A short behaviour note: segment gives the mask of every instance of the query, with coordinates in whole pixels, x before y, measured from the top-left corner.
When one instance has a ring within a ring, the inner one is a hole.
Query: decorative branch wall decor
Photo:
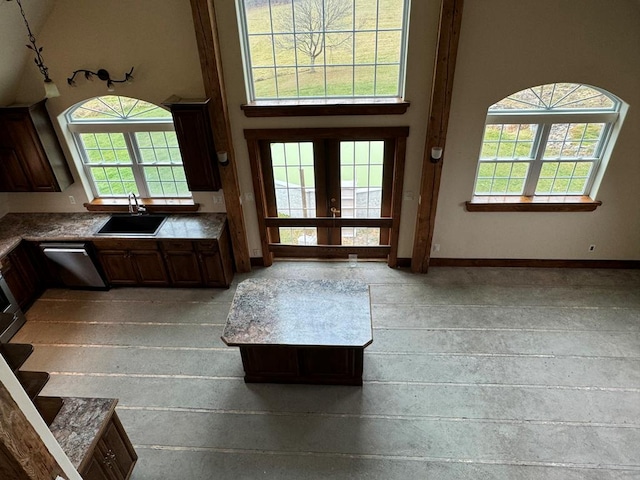
[[[31,30],[21,3],[21,0],[16,0],[18,5],[26,27],[30,44],[25,45],[36,54],[34,61],[40,72],[44,77],[44,82],[45,94],[47,98],[56,97],[60,95],[58,90],[55,84],[48,75],[48,69],[45,64],[41,54],[43,50],[43,47],[38,47],[36,43],[36,39]]]
[[[126,73],[124,79],[120,80],[115,80],[111,78],[109,72],[105,69],[100,69],[96,72],[84,69],[80,69],[73,72],[72,76],[67,79],[67,83],[71,86],[76,86],[75,79],[76,75],[82,72],[87,80],[92,80],[95,75],[101,80],[106,82],[108,92],[114,92],[114,84],[119,83],[127,83],[131,82],[134,78],[132,74],[135,67],[132,67],[130,71]]]

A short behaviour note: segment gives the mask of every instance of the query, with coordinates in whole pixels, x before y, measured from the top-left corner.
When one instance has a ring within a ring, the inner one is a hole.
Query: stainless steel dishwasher
[[[81,242],[57,242],[55,243],[43,243],[39,245],[48,260],[55,268],[62,283],[67,287],[107,289],[108,286],[98,266],[94,260],[90,244]]]

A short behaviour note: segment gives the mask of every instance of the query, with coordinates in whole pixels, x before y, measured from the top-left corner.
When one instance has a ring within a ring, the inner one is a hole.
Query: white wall
[[[433,242],[440,244],[440,251],[433,256],[453,258],[629,259],[640,259],[640,211],[635,200],[640,182],[640,154],[636,140],[640,125],[640,6],[635,0],[604,2],[600,0],[539,0],[535,2],[515,2],[510,0],[465,1],[449,131]],[[499,99],[527,87],[552,82],[575,82],[599,86],[622,98],[630,108],[597,196],[604,204],[593,213],[471,213],[464,211],[463,202],[470,200],[487,108]],[[595,252],[588,253],[589,244],[597,244]]]
[[[51,13],[38,38],[47,51],[46,60],[52,76],[62,96],[48,100],[47,107],[53,120],[69,107],[85,99],[107,94],[105,83],[99,80],[87,81],[79,74],[76,87],[68,87],[66,80],[77,69],[97,70],[105,67],[115,79],[120,79],[133,65],[135,78],[132,84],[116,85],[116,94],[135,97],[158,104],[175,94],[184,97],[204,97],[204,91],[189,0],[139,0],[132,2],[125,0],[106,0],[98,2],[79,2],[72,0],[57,0]],[[81,204],[87,201],[87,194],[80,181],[73,164],[75,183],[63,193],[23,194],[9,194],[10,210],[16,212],[41,211],[85,211]],[[33,64],[26,65],[17,98],[18,102],[29,102],[43,98],[41,76]],[[205,211],[215,211],[212,193],[196,194],[195,200],[202,203]],[[69,195],[75,196],[76,206],[70,205]],[[62,141],[67,157],[71,159],[71,152]],[[59,129],[59,137],[65,133]]]

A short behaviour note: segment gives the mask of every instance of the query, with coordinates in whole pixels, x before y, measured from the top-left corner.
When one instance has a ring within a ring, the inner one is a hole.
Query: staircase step
[[[31,400],[35,399],[45,386],[49,379],[49,373],[45,372],[20,371],[16,372],[16,376]]]
[[[64,403],[63,398],[59,397],[53,397],[39,396],[34,399],[34,404],[36,408],[40,414],[47,425],[50,426],[59,412],[62,407]]]
[[[0,344],[0,353],[14,373],[22,366],[34,350],[33,346],[30,344],[6,343],[8,344]]]

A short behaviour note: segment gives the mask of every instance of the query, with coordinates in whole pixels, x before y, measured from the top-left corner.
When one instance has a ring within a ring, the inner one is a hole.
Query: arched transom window
[[[69,129],[72,133],[81,156],[84,170],[96,197],[125,197],[131,192],[145,198],[190,197],[178,144],[170,112],[156,105],[138,99],[110,95],[95,98],[81,103],[71,108],[66,115]]]
[[[612,129],[618,119],[621,102],[617,97],[600,89],[587,85],[567,83],[555,83],[529,88],[510,95],[489,107],[474,188],[474,196],[576,196],[589,195],[605,153]]]

